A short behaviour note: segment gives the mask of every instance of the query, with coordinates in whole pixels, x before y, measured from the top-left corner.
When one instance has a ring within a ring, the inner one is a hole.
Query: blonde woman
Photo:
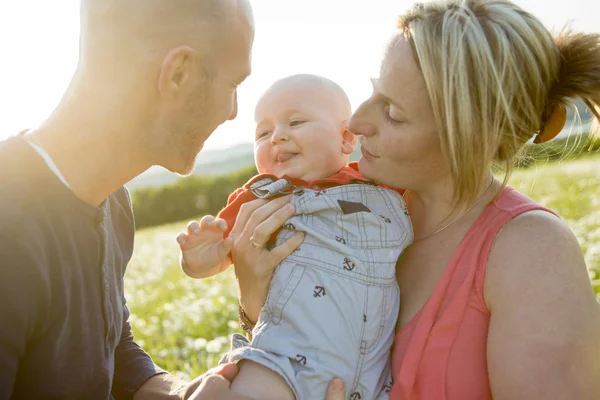
[[[449,2],[418,4],[400,18],[396,35],[390,42],[372,93],[351,118],[350,129],[360,137],[363,155],[358,167],[365,176],[391,186],[405,188],[416,239],[397,264],[397,278],[402,292],[393,357],[394,382],[390,399],[466,400],[471,399],[600,399],[600,309],[590,285],[584,260],[576,238],[559,216],[497,180],[491,174],[492,163],[506,164],[506,179],[516,156],[527,141],[544,142],[552,139],[564,125],[565,109],[576,97],[584,100],[599,120],[600,90],[600,36],[563,32],[554,38],[537,18],[506,0],[458,0]],[[290,214],[282,201],[267,203],[259,200],[243,208],[232,234],[235,241],[234,254],[244,310],[254,320],[264,299],[271,272],[280,257],[298,243],[271,251],[252,248],[249,238],[266,239]]]

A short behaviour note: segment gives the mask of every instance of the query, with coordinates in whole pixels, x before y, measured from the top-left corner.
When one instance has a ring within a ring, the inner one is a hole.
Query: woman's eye
[[[299,120],[293,120],[295,121],[291,121],[290,124],[291,127],[298,126],[306,122],[307,121]]]
[[[400,120],[395,118],[391,115],[390,105],[388,104],[386,104],[383,108],[383,112],[386,119],[386,120],[392,124],[399,124],[403,122],[403,121]]]
[[[388,113],[386,113],[386,116],[389,121],[395,123],[400,123],[403,122],[393,117]]]

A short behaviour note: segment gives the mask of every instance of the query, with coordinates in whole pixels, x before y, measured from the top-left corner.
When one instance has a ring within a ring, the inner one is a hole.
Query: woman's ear
[[[348,130],[348,121],[346,120],[341,123],[340,127],[342,138],[342,153],[348,155],[352,153],[355,149],[357,142],[357,136],[352,133]]]

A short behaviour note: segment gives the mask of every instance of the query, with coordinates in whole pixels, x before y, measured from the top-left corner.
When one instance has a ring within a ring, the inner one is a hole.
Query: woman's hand
[[[210,370],[192,382],[180,396],[181,399],[198,400],[208,399],[249,400],[252,398],[230,392],[230,384],[239,371],[237,365],[233,364],[225,364]],[[344,380],[337,378],[330,382],[325,396],[325,400],[344,400],[345,392]]]
[[[344,400],[345,396],[345,385],[343,380],[339,378],[335,378],[329,383],[328,388],[326,394],[325,400]]]
[[[240,209],[234,226],[229,235],[233,240],[232,256],[240,293],[240,302],[245,312],[252,322],[257,321],[261,309],[265,302],[273,272],[278,264],[295,250],[302,242],[304,235],[299,232],[280,245],[269,250],[264,247],[271,235],[277,231],[294,212],[294,208],[290,202],[290,196],[285,196],[271,201],[259,199],[243,204]]]

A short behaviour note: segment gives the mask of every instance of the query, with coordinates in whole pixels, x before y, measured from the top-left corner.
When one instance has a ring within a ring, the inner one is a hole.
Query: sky
[[[204,149],[222,149],[241,143],[254,141],[253,108],[259,96],[274,81],[285,76],[298,73],[314,73],[333,79],[347,91],[354,109],[369,96],[371,89],[369,78],[377,76],[384,45],[394,30],[397,16],[412,5],[413,0],[250,0],[254,9],[256,32],[253,54],[253,73],[239,89],[239,117],[219,127],[206,143]],[[0,140],[27,128],[35,127],[50,114],[64,93],[77,64],[79,24],[79,0],[4,0],[0,5]],[[554,3],[547,0],[518,0],[517,3],[540,18],[548,28],[557,30],[570,20],[577,31],[600,32],[600,2],[585,0],[572,0]]]

